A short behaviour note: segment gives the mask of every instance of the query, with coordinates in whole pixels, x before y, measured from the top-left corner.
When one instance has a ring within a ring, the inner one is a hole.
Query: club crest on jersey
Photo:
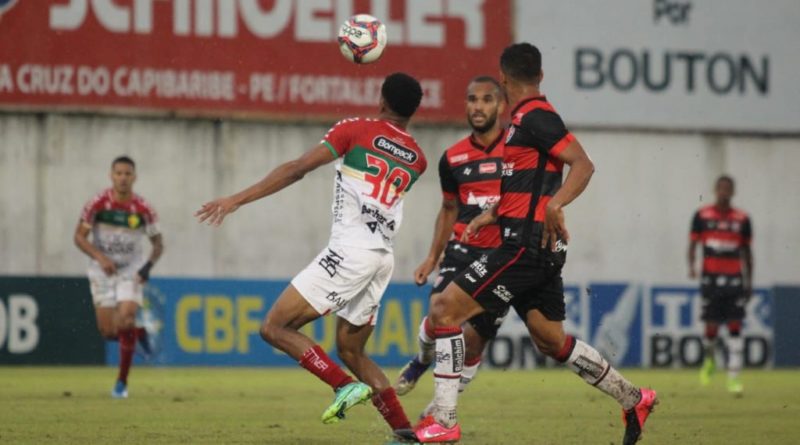
[[[497,167],[496,163],[492,162],[488,162],[490,163],[481,163],[479,166],[479,173],[482,174],[492,174],[496,172],[497,171]]]
[[[0,17],[4,13],[12,8],[17,2],[17,0],[0,0]]]
[[[412,164],[415,163],[418,157],[417,153],[383,136],[378,136],[373,141],[373,145],[375,149],[379,150],[399,159],[408,164]]]
[[[137,228],[141,224],[141,220],[139,216],[136,214],[131,214],[128,218],[128,223],[129,227],[133,229]]]

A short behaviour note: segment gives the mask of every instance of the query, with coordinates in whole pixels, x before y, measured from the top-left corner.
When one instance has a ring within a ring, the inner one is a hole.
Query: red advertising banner
[[[74,110],[173,113],[188,115],[233,116],[250,115],[292,119],[315,119],[374,113],[384,75],[401,70],[419,78],[425,94],[419,116],[429,121],[462,121],[464,93],[468,80],[477,74],[497,75],[499,53],[511,41],[510,0],[0,0],[0,107],[5,109]],[[387,25],[388,45],[381,60],[371,65],[355,65],[342,58],[335,40],[339,25],[353,13],[370,13]]]

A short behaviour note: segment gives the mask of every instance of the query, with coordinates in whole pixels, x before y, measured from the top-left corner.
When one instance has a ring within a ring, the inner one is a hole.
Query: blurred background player
[[[700,374],[701,384],[708,385],[715,368],[715,345],[718,340],[719,325],[727,323],[729,338],[727,343],[728,359],[727,365],[728,375],[727,387],[730,392],[738,395],[744,391],[739,375],[743,365],[744,343],[741,333],[742,323],[745,316],[745,306],[752,293],[752,281],[753,261],[751,249],[752,229],[750,219],[747,213],[732,206],[731,202],[735,191],[734,179],[724,174],[718,178],[715,185],[716,203],[696,210],[692,221],[688,253],[689,275],[693,280],[697,278],[695,255],[697,245],[701,244],[703,248],[703,257],[701,281],[702,305],[701,319],[705,322],[704,359]]]
[[[145,199],[133,192],[133,185],[136,179],[135,162],[127,156],[120,156],[112,161],[110,176],[112,187],[102,191],[85,205],[74,235],[74,240],[79,249],[91,258],[88,273],[98,328],[105,340],[119,340],[119,374],[112,391],[112,398],[128,398],[127,379],[132,362],[137,340],[149,352],[147,336],[145,329],[135,325],[137,311],[143,301],[143,285],[149,278],[150,270],[163,252],[163,241],[157,223],[157,214]],[[142,243],[145,236],[149,239],[152,247],[149,258],[145,260]]]
[[[471,81],[466,92],[466,114],[472,133],[444,151],[439,163],[439,174],[443,200],[435,222],[433,239],[427,256],[414,272],[414,279],[417,285],[423,285],[439,261],[444,250],[444,257],[439,265],[439,274],[432,288],[431,297],[437,295],[462,271],[474,261],[485,259],[490,250],[498,247],[501,243],[499,226],[495,223],[484,227],[477,236],[465,241],[460,240],[468,223],[499,200],[503,150],[503,130],[498,116],[505,111],[505,95],[498,81],[488,76],[478,76]],[[485,313],[472,318],[463,326],[466,345],[466,358],[461,378],[460,391],[474,378],[479,366],[484,348],[495,337],[504,317]],[[422,374],[429,368],[435,354],[435,340],[432,327],[426,316],[419,327],[419,353],[403,368],[395,385],[398,394],[403,395],[411,391]]]
[[[279,166],[257,183],[233,195],[206,203],[196,214],[200,221],[219,226],[226,216],[241,206],[278,192],[324,164],[337,160],[333,207],[333,224],[329,244],[308,266],[295,277],[269,310],[261,327],[261,335],[266,342],[290,355],[303,367],[332,387],[336,393],[334,402],[322,414],[323,423],[335,423],[344,417],[346,410],[370,399],[399,438],[413,438],[410,424],[389,381],[380,369],[365,353],[364,348],[374,328],[381,299],[391,277],[394,264],[393,239],[402,222],[403,196],[427,168],[426,158],[414,139],[405,129],[421,101],[422,91],[417,79],[402,73],[395,73],[386,77],[381,89],[379,118],[346,118],[332,127],[317,146],[299,158]],[[354,381],[311,339],[298,331],[303,325],[332,312],[337,314],[336,340],[339,357],[361,382]]]
[[[656,401],[656,392],[632,385],[591,346],[564,333],[565,306],[561,270],[566,258],[566,246],[569,236],[565,226],[563,208],[581,194],[593,173],[593,163],[558,115],[538,89],[542,79],[541,54],[536,47],[527,43],[508,46],[500,57],[501,79],[512,108],[512,123],[506,135],[500,203],[471,222],[465,230],[465,236],[473,236],[488,223],[500,222],[503,240],[501,247],[491,252],[486,262],[474,262],[433,299],[429,313],[436,339],[435,390],[433,415],[425,417],[415,429],[418,440],[425,443],[460,440],[461,433],[456,414],[458,390],[465,359],[464,340],[461,325],[471,317],[484,312],[502,314],[511,304],[527,325],[531,337],[541,352],[565,364],[587,382],[615,399],[622,406],[625,429],[623,444],[630,445],[639,440],[644,423]],[[571,168],[562,183],[563,164]]]

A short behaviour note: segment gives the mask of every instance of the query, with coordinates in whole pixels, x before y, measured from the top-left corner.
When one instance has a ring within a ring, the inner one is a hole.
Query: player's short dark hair
[[[735,188],[735,183],[734,179],[730,176],[726,174],[722,174],[724,175],[719,176],[716,181],[715,183],[717,186],[722,182],[727,182],[732,186],[730,187]]]
[[[542,60],[541,53],[537,47],[529,43],[516,43],[505,48],[500,58],[500,65],[501,69],[506,76],[514,80],[525,83],[535,83],[538,79],[541,72]]]
[[[381,90],[381,94],[387,106],[395,113],[403,117],[408,118],[413,115],[420,104],[423,93],[420,84],[416,79],[409,75],[401,72],[397,72],[387,76],[384,81]]]
[[[113,160],[111,164],[112,168],[117,164],[121,163],[130,165],[134,170],[136,166],[135,163],[132,158],[126,155],[121,155],[123,156],[119,156]]]
[[[480,75],[471,79],[470,83],[489,83],[493,85],[496,89],[499,100],[506,100],[505,94],[505,90],[501,85],[498,80],[491,76],[487,75]]]

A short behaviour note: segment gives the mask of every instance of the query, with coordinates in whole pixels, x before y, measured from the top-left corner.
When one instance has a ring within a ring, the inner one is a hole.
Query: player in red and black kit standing
[[[465,230],[467,236],[476,236],[485,225],[498,221],[501,227],[502,245],[491,253],[486,262],[474,262],[432,301],[428,317],[433,326],[436,339],[435,390],[433,415],[424,418],[415,429],[417,439],[424,443],[460,440],[461,435],[456,413],[459,383],[464,366],[465,346],[461,326],[467,320],[483,312],[500,313],[512,306],[526,323],[532,339],[542,352],[565,364],[587,382],[617,400],[622,406],[625,425],[624,444],[634,444],[640,437],[644,423],[656,402],[655,391],[632,385],[591,346],[564,333],[565,306],[561,270],[566,258],[566,244],[569,238],[564,222],[563,208],[582,193],[593,172],[593,163],[550,104],[539,92],[542,76],[540,51],[528,42],[507,46],[500,59],[501,77],[510,103],[515,104],[511,113],[512,123],[506,135],[500,203],[471,222]],[[563,164],[571,166],[562,184]]]
[[[739,376],[743,363],[744,342],[741,336],[742,321],[745,315],[745,306],[752,292],[752,277],[753,263],[751,249],[752,228],[749,216],[744,211],[732,207],[731,202],[734,192],[734,181],[731,177],[723,175],[716,180],[716,204],[700,208],[695,214],[692,222],[688,255],[690,278],[697,278],[695,266],[695,253],[698,243],[703,245],[703,260],[701,284],[702,300],[702,319],[705,323],[704,361],[700,374],[701,384],[708,385],[715,369],[714,352],[719,326],[726,323],[730,336],[727,343],[728,348],[728,390],[738,396],[744,391]]]
[[[439,266],[439,274],[430,293],[432,297],[441,293],[454,278],[474,261],[486,261],[489,252],[501,244],[499,225],[493,224],[483,228],[477,237],[461,242],[462,233],[470,221],[499,201],[503,150],[503,130],[498,116],[504,111],[506,103],[504,91],[496,79],[488,76],[478,76],[468,84],[466,102],[467,120],[473,132],[446,150],[439,161],[439,172],[443,201],[435,223],[433,239],[428,255],[415,271],[414,280],[419,285],[424,285],[429,275],[439,262],[442,252],[446,253]],[[505,314],[484,313],[472,318],[463,326],[466,344],[466,357],[460,385],[461,392],[474,377],[479,367],[483,350],[488,342],[495,337]],[[411,391],[423,373],[429,368],[435,354],[435,341],[433,329],[426,316],[419,327],[419,353],[403,369],[395,385],[398,394],[403,395]]]

